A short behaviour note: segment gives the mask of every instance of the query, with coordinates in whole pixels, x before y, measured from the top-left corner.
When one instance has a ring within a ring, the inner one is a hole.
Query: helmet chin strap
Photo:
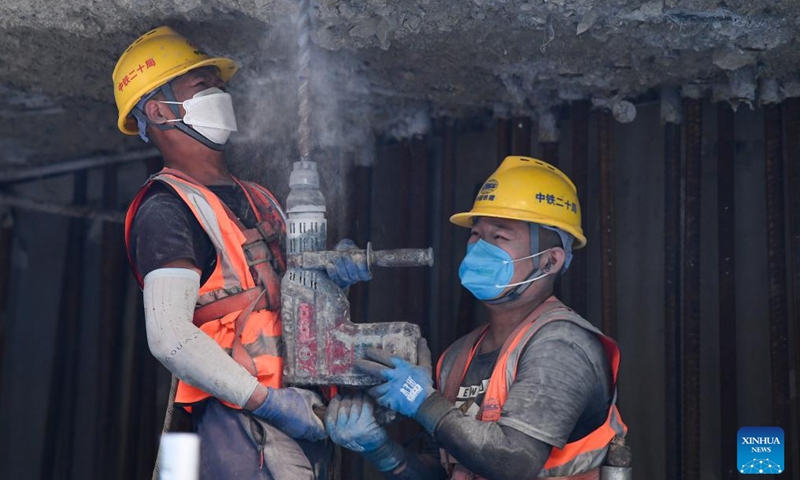
[[[224,150],[225,144],[218,144],[205,137],[198,132],[187,125],[182,121],[163,124],[156,124],[149,120],[144,112],[137,105],[132,112],[140,122],[144,121],[149,124],[160,130],[177,129],[193,138],[209,148],[218,151]],[[172,102],[178,102],[168,81],[148,96],[151,96],[159,90],[163,92],[166,100]],[[175,103],[168,103],[169,107],[177,119],[180,117],[179,105]],[[145,136],[145,141],[148,141]]]
[[[534,281],[546,276],[550,273],[540,274],[539,263],[539,256],[533,257],[534,266],[532,272],[521,282],[516,287],[497,298],[489,300],[485,300],[484,303],[491,305],[501,304],[513,301],[520,297]],[[539,254],[539,226],[537,223],[529,222],[530,240],[530,245],[531,255]]]

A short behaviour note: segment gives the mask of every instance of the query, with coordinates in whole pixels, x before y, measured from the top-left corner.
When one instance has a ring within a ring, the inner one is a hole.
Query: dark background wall
[[[736,429],[743,426],[782,425],[787,437],[787,475],[800,479],[797,430],[798,250],[798,167],[798,101],[782,105],[782,124],[765,123],[765,109],[738,108],[731,126],[717,122],[729,107],[702,102],[698,215],[682,213],[693,194],[686,163],[677,190],[668,190],[665,152],[669,150],[657,102],[639,104],[637,120],[628,124],[604,123],[609,115],[576,106],[559,111],[560,140],[556,146],[540,144],[529,119],[436,119],[431,134],[378,145],[375,162],[367,166],[348,161],[346,169],[320,165],[325,178],[344,193],[344,200],[328,207],[343,235],[384,248],[434,246],[437,264],[430,269],[376,271],[372,282],[351,289],[353,320],[374,322],[404,320],[420,324],[437,356],[451,341],[483,322],[486,312],[458,285],[457,268],[465,250],[467,232],[446,221],[452,213],[469,209],[476,190],[506,153],[530,154],[558,164],[570,177],[580,172],[580,145],[585,145],[586,179],[583,223],[589,242],[560,286],[563,299],[596,325],[612,328],[621,347],[620,406],[634,454],[635,478],[732,479]],[[5,224],[0,263],[6,291],[0,291],[0,478],[149,478],[169,382],[168,374],[149,356],[143,332],[141,296],[124,263],[120,223],[12,209],[13,224]],[[121,211],[154,165],[136,162],[122,166],[5,186],[6,191],[33,197],[44,192],[66,204],[74,202]],[[769,248],[767,186],[766,135],[777,130],[780,136],[780,195],[785,207],[771,226],[783,236],[782,249]],[[672,247],[683,253],[678,278],[695,271],[698,288],[678,295],[677,324],[670,324],[666,308],[669,292],[665,254]],[[602,193],[612,198],[614,226],[608,237],[614,263],[601,264]],[[733,247],[734,289],[720,288],[720,248]],[[343,478],[378,478],[356,458],[346,455]],[[733,223],[720,217],[720,194],[733,194]],[[685,161],[689,134],[684,123],[672,148]],[[399,437],[410,441],[418,430],[408,422],[391,427]],[[255,179],[283,193],[287,179],[263,175]],[[614,169],[606,188],[601,183],[601,159],[605,155]],[[667,227],[667,213],[678,211],[677,246]],[[721,172],[721,158],[732,158],[732,183]],[[695,227],[699,227],[697,257],[688,258]],[[775,257],[782,261],[784,278],[775,280]],[[600,146],[602,133],[613,135],[613,142]],[[696,314],[682,307],[696,298]],[[613,304],[616,314],[603,316]],[[783,313],[772,308],[783,301]],[[669,204],[670,191],[679,204]]]

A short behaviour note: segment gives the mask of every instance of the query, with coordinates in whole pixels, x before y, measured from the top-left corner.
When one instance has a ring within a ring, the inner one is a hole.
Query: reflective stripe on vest
[[[502,407],[507,399],[509,386],[514,382],[520,357],[526,345],[543,326],[554,321],[568,321],[598,335],[611,367],[613,396],[606,421],[598,428],[583,438],[567,444],[561,449],[553,447],[544,467],[539,476],[546,477],[575,475],[586,471],[587,466],[595,467],[605,456],[607,446],[615,436],[624,437],[627,431],[616,407],[616,383],[620,360],[620,353],[615,341],[601,332],[587,321],[567,308],[555,297],[551,296],[514,330],[504,344],[494,367],[478,416],[478,420],[495,422],[500,419]],[[449,401],[454,402],[456,393],[489,325],[479,328],[456,342],[442,354],[437,365],[437,384],[440,391]],[[443,464],[452,463],[449,459],[443,459]],[[458,467],[459,474],[463,474],[463,466]],[[456,371],[462,362],[461,371]]]
[[[169,186],[187,205],[211,241],[217,253],[217,260],[214,270],[199,291],[196,311],[219,300],[228,299],[239,294],[243,297],[251,292],[253,301],[229,311],[220,312],[219,316],[198,324],[199,328],[248,369],[264,386],[281,388],[283,368],[279,296],[272,303],[254,302],[268,294],[258,295],[263,291],[279,292],[279,278],[274,269],[278,268],[282,274],[285,266],[279,243],[285,232],[284,215],[278,203],[268,191],[255,184],[234,179],[243,190],[254,212],[263,236],[265,229],[271,230],[274,240],[265,248],[273,258],[275,264],[260,262],[257,270],[242,246],[253,236],[250,230],[243,231],[243,227],[216,195],[206,187],[182,172],[166,168],[151,177],[138,193],[129,207],[126,218],[125,234],[129,257],[132,261],[130,246],[130,229],[145,193],[157,181]],[[192,404],[211,396],[204,391],[181,381],[178,385],[175,404]],[[253,270],[259,271],[259,278],[266,278],[266,286],[258,285]],[[141,287],[144,281],[131,260],[131,265]],[[242,318],[237,342],[237,319],[241,312]],[[248,316],[247,308],[258,305]],[[237,359],[236,348],[242,352]],[[270,274],[260,274],[265,270]]]

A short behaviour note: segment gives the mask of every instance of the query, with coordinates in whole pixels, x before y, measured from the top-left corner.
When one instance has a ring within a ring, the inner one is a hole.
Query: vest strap
[[[253,311],[255,306],[264,296],[265,290],[261,290],[258,296],[251,302],[249,306],[240,312],[235,321],[235,326],[236,330],[231,354],[232,358],[240,364],[253,376],[257,376],[257,369],[253,357],[248,353],[243,344],[241,339],[245,324]]]
[[[252,288],[233,295],[227,296],[198,308],[194,312],[193,322],[198,328],[211,321],[220,319],[228,313],[246,309],[255,301],[252,312],[267,308],[267,299],[261,295],[263,289],[257,288]]]
[[[451,403],[455,402],[458,390],[466,372],[468,366],[471,359],[471,354],[478,340],[483,337],[489,325],[478,328],[469,333],[464,343],[464,348],[459,349],[455,361],[451,367],[442,391],[445,399]]]

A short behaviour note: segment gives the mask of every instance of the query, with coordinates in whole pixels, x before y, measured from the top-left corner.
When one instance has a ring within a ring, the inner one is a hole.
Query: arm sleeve
[[[434,437],[444,449],[468,469],[481,476],[498,480],[516,480],[529,477],[531,473],[540,471],[550,453],[551,446],[525,434],[495,422],[482,422],[466,415],[445,399],[436,391],[422,404],[419,415],[438,420],[424,421],[420,423],[435,425]]]
[[[452,455],[468,469],[487,478],[517,480],[541,470],[553,446],[563,447],[587,407],[603,388],[604,383],[598,380],[596,367],[582,347],[585,340],[590,344],[594,335],[577,326],[563,322],[554,322],[541,330],[523,352],[514,382],[510,388],[498,422],[482,422],[467,416],[436,392],[422,404],[419,415],[425,418],[422,425],[434,425],[434,438]],[[601,400],[599,411],[607,410],[607,404]],[[594,338],[598,348],[603,352],[598,340]]]
[[[409,448],[405,449],[405,459],[399,468],[384,473],[385,478],[393,480],[443,480],[447,477],[446,473],[439,460],[439,448],[435,441],[426,433],[420,453],[412,452]]]
[[[144,279],[144,303],[147,339],[152,354],[171,372],[180,379],[211,394],[215,397],[239,406],[244,406],[258,384],[258,380],[228,355],[217,343],[193,324],[192,319],[199,288],[199,275],[192,270],[177,268],[164,268],[152,271]]]

